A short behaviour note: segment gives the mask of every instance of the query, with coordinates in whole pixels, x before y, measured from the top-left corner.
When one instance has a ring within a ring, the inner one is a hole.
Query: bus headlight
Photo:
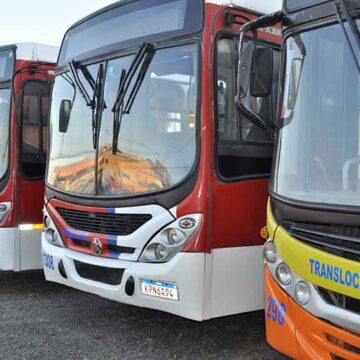
[[[44,216],[43,220],[44,226],[44,235],[46,240],[52,245],[60,247],[64,247],[61,237],[54,223],[49,215],[45,209],[44,210]]]
[[[175,228],[171,228],[167,230],[167,240],[170,245],[174,245],[179,243],[183,241],[185,237],[185,233],[181,232]]]
[[[302,305],[306,305],[309,301],[311,296],[311,292],[310,288],[306,282],[302,281],[301,281],[297,283],[294,291],[296,300]]]
[[[11,207],[11,203],[9,202],[2,202],[4,203],[0,203],[0,221],[2,221],[7,214],[8,214]]]
[[[268,240],[264,245],[263,255],[265,260],[270,263],[272,263],[276,262],[277,256],[277,251],[274,243],[272,240]]]
[[[187,215],[175,221],[162,230],[157,234],[154,237],[146,246],[139,260],[140,262],[157,263],[166,262],[170,260],[183,249],[188,240],[193,236],[200,227],[202,215],[200,214],[190,214],[192,215]]]
[[[56,243],[58,239],[58,235],[53,229],[49,228],[45,231],[45,236],[48,242],[52,244],[54,244]]]
[[[289,267],[285,262],[282,262],[277,266],[276,271],[276,276],[278,280],[281,284],[286,286],[290,284],[292,279],[292,275],[291,271]]]
[[[46,229],[51,225],[51,221],[49,216],[45,215],[44,217],[44,221],[43,221],[45,229]]]

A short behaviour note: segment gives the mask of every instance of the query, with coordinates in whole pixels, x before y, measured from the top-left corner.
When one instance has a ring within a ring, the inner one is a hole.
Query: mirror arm
[[[281,20],[283,15],[282,11],[279,11],[269,15],[265,15],[261,17],[248,22],[243,25],[240,30],[239,49],[239,60],[241,59],[241,55],[243,50],[244,38],[244,34],[249,31],[253,33],[255,44],[256,49],[257,37],[257,29],[271,26],[277,24]],[[238,109],[242,113],[252,122],[257,126],[262,129],[274,129],[277,127],[270,122],[266,122],[257,114],[243,104],[242,99],[245,95],[240,93],[240,86],[241,60],[239,61],[238,65],[237,84],[237,93],[235,101]]]
[[[264,130],[269,128],[268,124],[266,124],[264,120],[257,114],[252,111],[248,108],[242,103],[241,99],[236,99],[236,103],[238,108],[241,113],[245,115],[247,119],[260,128]]]
[[[263,28],[275,25],[276,24],[282,19],[283,15],[282,11],[279,11],[268,15],[264,15],[245,24],[241,27],[240,31],[246,32],[249,31],[254,31],[260,28]]]

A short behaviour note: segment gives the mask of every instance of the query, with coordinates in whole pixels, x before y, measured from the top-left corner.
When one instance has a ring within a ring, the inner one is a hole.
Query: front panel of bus
[[[261,155],[237,156],[240,146],[240,134],[229,134],[238,122],[233,95],[234,91],[238,24],[225,23],[227,7],[190,0],[147,0],[118,3],[78,23],[67,32],[62,47],[52,95],[50,123],[50,147],[47,177],[45,220],[46,229],[42,241],[44,269],[47,280],[58,282],[122,302],[163,310],[197,320],[261,307],[261,285],[248,297],[257,301],[238,302],[238,296],[244,289],[237,280],[228,290],[233,294],[226,299],[232,306],[224,306],[218,275],[216,286],[210,294],[211,272],[219,273],[223,260],[217,261],[212,271],[211,255],[213,248],[247,247],[248,253],[261,264],[261,250],[253,257],[251,245],[260,245],[255,224],[237,225],[237,231],[228,231],[241,205],[249,210],[246,219],[265,217],[265,210],[255,201],[245,201],[242,197],[247,191],[251,199],[260,199],[265,205],[267,176],[270,166],[272,145],[270,135],[261,141],[244,120],[243,136],[250,140],[250,150],[263,150]],[[248,288],[252,282],[237,266],[239,259],[234,252],[229,260],[235,273],[239,273]],[[234,190],[239,200],[230,205],[223,202]],[[213,213],[213,207],[224,209],[220,217]],[[213,107],[218,107],[219,117],[215,120]],[[215,123],[219,123],[220,135],[214,131]],[[257,282],[261,283],[261,271],[259,266]],[[249,165],[251,156],[254,160],[253,168]],[[252,268],[257,265],[247,257]],[[220,144],[214,149],[214,139]],[[263,103],[261,109],[268,109]]]

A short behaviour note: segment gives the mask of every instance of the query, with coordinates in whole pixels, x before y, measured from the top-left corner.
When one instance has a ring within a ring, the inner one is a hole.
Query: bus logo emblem
[[[100,239],[98,238],[94,238],[91,242],[91,246],[90,246],[93,253],[98,256],[101,255],[101,254],[103,250],[103,246]]]

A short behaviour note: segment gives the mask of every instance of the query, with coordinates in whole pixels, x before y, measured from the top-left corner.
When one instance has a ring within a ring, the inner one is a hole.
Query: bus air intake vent
[[[360,261],[360,228],[351,226],[333,225],[297,224],[291,223],[293,224],[284,224],[284,226],[294,238],[307,244],[308,245],[315,247],[325,252],[354,261]]]
[[[59,208],[55,209],[67,224],[67,225],[76,230],[109,235],[126,236],[131,234],[142,226],[152,218],[152,216],[147,214],[125,214],[103,213],[90,212],[74,210],[70,209]]]
[[[74,263],[77,272],[79,276],[85,279],[92,280],[97,282],[104,283],[110,285],[121,285],[124,269],[111,268],[99,266],[92,265],[80,262],[75,260]]]

